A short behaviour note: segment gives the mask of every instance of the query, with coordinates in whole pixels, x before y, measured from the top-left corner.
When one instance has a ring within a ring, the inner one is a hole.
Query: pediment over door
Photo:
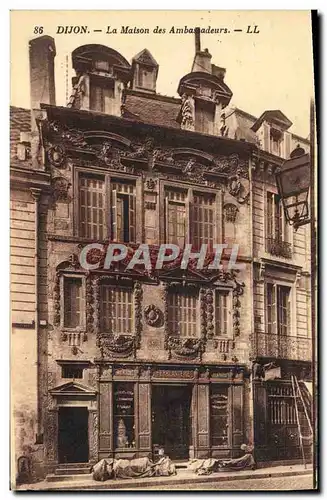
[[[97,396],[95,391],[89,387],[79,383],[73,382],[69,382],[58,386],[50,390],[51,395],[56,397],[61,396],[61,397],[66,396],[71,396],[86,397],[84,396],[93,397]]]

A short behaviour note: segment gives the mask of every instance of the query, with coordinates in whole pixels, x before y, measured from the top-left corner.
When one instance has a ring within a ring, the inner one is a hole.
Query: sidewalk
[[[280,466],[258,469],[254,471],[222,472],[213,473],[209,475],[198,476],[194,472],[183,469],[178,470],[177,475],[168,477],[159,477],[135,479],[124,479],[110,480],[103,482],[94,481],[90,476],[86,477],[82,475],[79,479],[52,482],[44,481],[29,485],[23,485],[17,488],[17,491],[30,490],[47,490],[51,491],[62,490],[117,490],[134,489],[145,490],[150,486],[159,488],[163,485],[171,485],[171,489],[174,489],[174,484],[182,485],[187,484],[208,483],[218,481],[231,481],[241,479],[256,479],[291,476],[302,475],[312,475],[313,471],[309,464],[306,470],[303,465],[294,465],[292,466]],[[228,490],[228,483],[226,483],[226,490]]]

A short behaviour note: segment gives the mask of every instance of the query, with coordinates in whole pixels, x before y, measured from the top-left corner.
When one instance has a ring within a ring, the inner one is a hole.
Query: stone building
[[[225,69],[212,64],[210,52],[201,49],[198,37],[192,70],[180,79],[177,89],[180,98],[165,97],[155,92],[159,65],[146,48],[129,62],[119,52],[102,45],[91,44],[79,47],[71,53],[74,72],[72,95],[66,107],[56,106],[54,70],[55,46],[52,37],[43,36],[30,41],[31,110],[11,108],[11,235],[12,365],[14,469],[20,456],[31,457],[32,476],[68,469],[89,467],[100,458],[154,456],[161,445],[174,460],[186,460],[190,457],[238,457],[242,442],[255,443],[258,460],[300,459],[299,437],[290,380],[292,374],[303,380],[310,380],[310,233],[306,225],[295,231],[286,223],[273,174],[297,145],[309,152],[309,141],[288,132],[292,123],[280,110],[265,110],[259,118],[231,106],[232,92],[225,82]],[[156,258],[160,243],[191,244],[194,252],[205,242],[211,248],[216,243],[226,243],[221,270],[197,269],[194,263],[182,270],[179,262],[150,270],[140,266],[130,270],[125,260],[109,269],[82,269],[78,254],[89,243],[107,244],[113,241],[127,244],[131,256],[140,243],[149,243],[152,258]],[[243,266],[239,271],[227,269],[233,243],[239,244],[237,263]]]

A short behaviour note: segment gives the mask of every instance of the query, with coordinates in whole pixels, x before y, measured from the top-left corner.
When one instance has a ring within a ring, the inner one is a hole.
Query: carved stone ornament
[[[143,160],[148,160],[148,159],[154,148],[154,142],[153,138],[149,137],[147,137],[144,142],[145,143],[138,144],[134,144],[132,145],[133,149],[133,151],[126,154],[126,158],[136,159]]]
[[[65,149],[61,146],[57,145],[50,147],[47,152],[48,159],[50,163],[54,166],[59,168],[60,167],[64,164],[66,157]]]
[[[133,354],[135,347],[135,337],[131,335],[113,334],[111,335],[101,334],[99,340],[99,345],[102,358],[107,358],[113,356],[111,355],[116,355],[120,357],[127,357]]]
[[[231,203],[228,203],[224,205],[224,211],[225,221],[235,223],[237,214],[239,210],[237,206]]]
[[[181,100],[182,100],[181,109],[181,128],[187,130],[194,130],[195,116],[195,110],[194,99],[186,94],[183,94]]]
[[[237,197],[238,197],[241,191],[242,186],[239,175],[238,175],[231,177],[229,184],[229,192],[232,196]]]
[[[152,304],[148,306],[147,306],[144,311],[145,319],[146,322],[149,326],[156,327],[160,326],[162,322],[162,313],[159,308]]]
[[[53,195],[55,200],[58,201],[63,201],[67,202],[71,201],[71,196],[69,193],[70,187],[71,189],[71,184],[63,177],[57,177],[52,180]]]
[[[240,329],[240,313],[241,303],[239,298],[242,294],[243,296],[245,284],[237,281],[235,281],[235,287],[233,290],[233,331],[235,336],[239,336],[241,332]]]
[[[170,351],[174,353],[175,356],[181,358],[188,358],[193,359],[198,356],[201,352],[203,343],[201,339],[187,338],[182,339],[178,337],[169,337],[168,343],[168,347]]]
[[[55,326],[59,326],[60,324],[60,308],[61,310],[60,303],[60,273],[57,272],[56,275],[54,287],[53,302],[54,300],[54,315],[53,322]]]
[[[146,189],[151,190],[149,191],[153,191],[156,187],[157,183],[157,180],[152,178],[148,178],[145,183],[146,185]]]
[[[154,152],[154,162],[164,163],[169,165],[173,165],[175,160],[174,159],[172,150],[164,150],[156,149]]]

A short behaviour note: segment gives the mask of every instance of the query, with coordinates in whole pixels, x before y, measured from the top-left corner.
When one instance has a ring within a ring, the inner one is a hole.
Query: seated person
[[[176,473],[176,468],[169,457],[165,455],[165,452],[163,448],[158,449],[158,460],[155,465],[155,475],[158,476],[164,476],[175,475]]]

